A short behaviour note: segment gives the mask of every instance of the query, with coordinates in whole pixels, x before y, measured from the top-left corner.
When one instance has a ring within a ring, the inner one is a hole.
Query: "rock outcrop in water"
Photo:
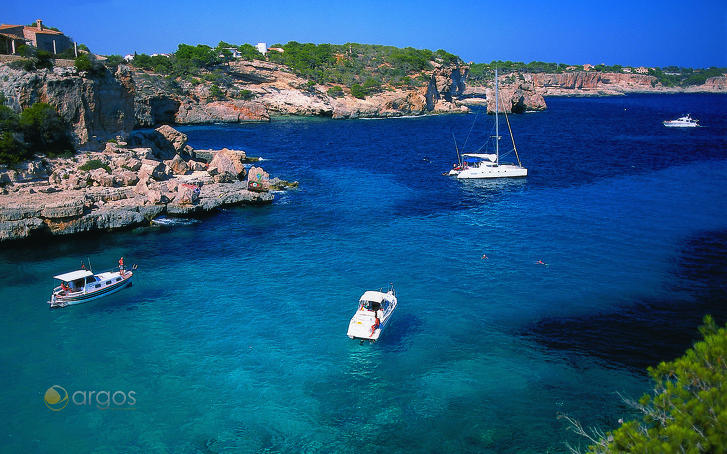
[[[194,150],[187,145],[187,137],[167,125],[154,130],[134,133],[126,141],[109,142],[103,151],[91,152],[71,158],[38,159],[15,170],[0,168],[0,241],[26,238],[35,234],[64,235],[95,231],[103,231],[148,225],[159,215],[190,216],[233,205],[273,203],[274,195],[267,188],[287,186],[276,178],[271,183],[265,171],[256,167],[252,173],[255,185],[248,181],[246,153],[240,150]]]

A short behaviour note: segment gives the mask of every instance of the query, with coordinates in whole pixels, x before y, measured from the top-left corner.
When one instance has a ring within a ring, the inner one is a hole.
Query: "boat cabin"
[[[368,291],[361,297],[360,304],[360,310],[365,310],[374,312],[379,311],[387,312],[389,310],[390,302],[389,300],[385,298],[383,293],[374,291]]]
[[[83,290],[88,283],[95,282],[95,279],[92,272],[88,270],[78,270],[75,271],[55,276],[54,277],[62,282],[61,286],[66,290],[73,292]]]

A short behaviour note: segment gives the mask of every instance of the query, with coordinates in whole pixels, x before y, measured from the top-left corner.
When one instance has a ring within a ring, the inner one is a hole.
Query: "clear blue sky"
[[[7,2],[0,11],[0,21],[5,24],[28,24],[38,19],[62,31],[97,54],[168,53],[175,51],[179,43],[217,45],[221,40],[232,44],[285,43],[290,41],[339,44],[350,42],[435,50],[443,49],[469,62],[489,63],[494,60],[539,61],[574,64],[599,64],[633,66],[727,67],[727,0],[614,0],[602,2],[565,0],[555,1],[457,0],[453,2],[424,0],[317,1],[151,0],[39,0]]]

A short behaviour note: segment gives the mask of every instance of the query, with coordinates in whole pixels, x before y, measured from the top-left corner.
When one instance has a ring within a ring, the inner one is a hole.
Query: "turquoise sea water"
[[[650,389],[645,367],[680,356],[696,337],[703,314],[712,313],[720,324],[727,322],[727,97],[722,95],[639,96],[581,99],[550,98],[547,112],[510,116],[522,160],[531,173],[525,180],[459,181],[442,176],[455,160],[453,133],[462,147],[475,115],[380,120],[276,119],[269,124],[182,127],[194,148],[237,148],[264,159],[262,166],[273,176],[300,181],[299,189],[280,194],[271,206],[228,209],[189,223],[92,236],[2,244],[0,251],[1,350],[0,449],[6,452],[329,453],[542,453],[567,452],[563,442],[581,443],[556,416],[561,412],[608,431],[632,415],[616,393],[637,397]],[[90,259],[94,268],[111,268],[120,256],[140,266],[133,287],[96,302],[50,311],[46,305],[54,276]],[[345,337],[347,325],[362,292],[393,282],[400,304],[380,342],[360,344]],[[480,114],[466,145],[471,152],[490,134],[492,118]],[[690,130],[666,129],[660,122],[689,112],[706,127]],[[47,389],[62,386],[70,401],[56,412],[43,401]]]

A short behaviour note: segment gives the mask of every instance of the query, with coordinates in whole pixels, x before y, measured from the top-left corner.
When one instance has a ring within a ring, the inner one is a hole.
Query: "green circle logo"
[[[44,399],[46,404],[51,410],[55,411],[59,411],[63,409],[67,405],[68,401],[68,394],[66,390],[62,387],[58,385],[54,385],[46,391]]]

